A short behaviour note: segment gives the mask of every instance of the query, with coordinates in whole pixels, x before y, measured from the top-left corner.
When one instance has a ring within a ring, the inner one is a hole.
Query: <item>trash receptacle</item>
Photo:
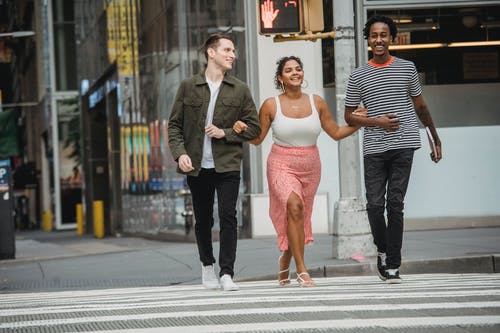
[[[13,193],[10,168],[10,160],[0,160],[0,259],[15,259],[15,248],[14,221],[13,214],[14,210]]]

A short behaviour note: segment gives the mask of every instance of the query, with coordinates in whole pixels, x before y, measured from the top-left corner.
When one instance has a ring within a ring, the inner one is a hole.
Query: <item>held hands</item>
[[[221,129],[212,124],[205,127],[205,132],[209,138],[215,138],[219,139],[225,137],[225,132]]]
[[[183,172],[187,172],[186,173],[191,171],[195,169],[194,168],[192,165],[192,163],[190,157],[186,154],[184,154],[179,157],[178,162],[179,167]]]
[[[239,120],[235,122],[232,128],[234,132],[238,133],[239,134],[245,131],[248,127],[249,126],[245,123]]]
[[[360,108],[362,107],[355,109],[352,113],[352,115],[364,117],[367,117],[368,111],[368,109],[366,108]]]
[[[351,114],[352,115],[361,117],[366,118],[368,113],[368,109],[360,107],[360,108],[355,109]],[[349,125],[349,126],[357,129],[361,128],[361,125]]]

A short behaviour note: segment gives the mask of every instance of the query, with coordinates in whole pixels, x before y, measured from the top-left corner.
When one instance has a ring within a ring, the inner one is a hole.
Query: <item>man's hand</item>
[[[432,152],[430,153],[430,157],[433,162],[438,163],[442,158],[442,150],[440,142],[439,144],[436,144],[436,150],[437,156]]]
[[[378,122],[378,126],[385,129],[389,131],[395,131],[399,129],[399,120],[396,114],[392,113],[377,117]]]
[[[186,173],[191,171],[195,169],[194,168],[192,165],[192,163],[190,157],[186,154],[184,154],[179,157],[178,162],[179,167],[183,172],[187,172]]]
[[[249,126],[245,123],[239,120],[235,122],[232,128],[234,132],[239,133],[237,134],[244,132],[248,127]]]
[[[261,18],[263,22],[264,26],[264,28],[272,28],[274,19],[276,18],[279,12],[279,10],[274,11],[274,2],[269,0],[266,0],[261,6]]]
[[[205,128],[205,132],[209,138],[215,138],[219,139],[225,137],[225,132],[221,129],[212,124],[206,127]]]

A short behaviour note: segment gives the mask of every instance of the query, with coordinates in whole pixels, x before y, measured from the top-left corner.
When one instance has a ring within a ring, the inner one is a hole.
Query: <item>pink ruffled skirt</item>
[[[320,181],[321,173],[321,163],[318,150],[316,145],[304,147],[286,147],[273,144],[267,162],[267,176],[270,198],[270,207],[269,214],[277,234],[279,250],[283,251],[288,249],[287,226],[287,202],[291,193],[294,192],[301,198],[304,206],[304,217],[305,245],[313,241],[311,219],[314,198]]]

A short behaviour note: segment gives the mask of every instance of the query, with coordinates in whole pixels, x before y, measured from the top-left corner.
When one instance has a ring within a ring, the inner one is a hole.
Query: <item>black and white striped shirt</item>
[[[401,124],[397,131],[388,131],[380,127],[368,126],[364,128],[363,147],[364,155],[379,153],[394,149],[409,148],[419,149],[421,145],[416,113],[411,97],[419,96],[422,92],[415,65],[410,61],[392,56],[388,63],[380,65],[370,62],[355,69],[350,75],[346,92],[345,107],[358,107],[362,101],[364,107],[368,109],[368,117],[375,118],[390,113],[396,113]]]

